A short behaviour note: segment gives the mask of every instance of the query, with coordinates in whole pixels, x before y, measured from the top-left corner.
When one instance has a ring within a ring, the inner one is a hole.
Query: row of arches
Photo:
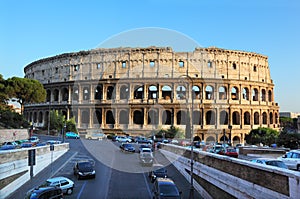
[[[67,88],[65,87],[61,88],[47,89],[47,102],[52,101],[56,102],[61,101],[68,101],[71,99],[76,101],[81,100],[103,100],[103,99],[107,100],[118,99],[122,100],[137,99],[142,99],[146,98],[151,99],[187,99],[187,98],[211,100],[239,100],[241,99],[249,101],[266,101],[273,102],[273,89],[259,88],[248,86],[243,87],[233,86],[226,86],[222,85],[218,86],[209,85],[190,85],[182,83],[180,84],[168,84],[164,85],[156,84],[158,85],[151,84],[147,85],[141,84],[129,85],[131,84],[106,84],[108,85],[100,84],[96,86],[87,85],[83,86],[75,86]]]
[[[79,125],[82,124],[132,124],[144,125],[148,124],[153,125],[185,125],[192,121],[193,125],[257,125],[263,124],[264,125],[278,124],[278,113],[276,112],[245,111],[241,113],[241,111],[233,111],[230,114],[230,110],[222,110],[218,112],[215,110],[194,110],[191,114],[186,110],[182,110],[166,109],[168,110],[150,109],[146,108],[130,110],[131,109],[108,109],[96,108],[95,110],[91,109],[82,109],[70,111],[70,117],[75,116],[76,121]],[[28,119],[34,123],[43,123],[48,121],[48,117],[49,111],[33,111],[31,112],[26,112],[25,115]],[[67,118],[68,114],[68,110],[62,110],[63,115]]]

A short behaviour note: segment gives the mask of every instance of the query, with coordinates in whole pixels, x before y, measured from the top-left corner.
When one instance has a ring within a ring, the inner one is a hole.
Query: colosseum
[[[245,134],[258,127],[269,127],[275,129],[279,129],[279,106],[274,100],[274,84],[271,78],[268,62],[268,57],[257,53],[216,48],[217,47],[197,48],[191,52],[175,52],[171,47],[156,47],[152,46],[145,48],[117,48],[105,49],[101,48],[85,51],[63,54],[38,60],[31,63],[24,68],[25,77],[35,79],[42,83],[47,92],[47,97],[45,103],[33,104],[26,104],[24,110],[25,117],[37,127],[47,126],[49,110],[60,110],[67,119],[75,117],[78,129],[81,133],[94,129],[100,129],[105,133],[126,133],[132,135],[145,135],[154,130],[167,129],[172,125],[178,127],[186,133],[186,137],[199,136],[201,140],[208,142],[227,140],[231,143],[244,143]]]

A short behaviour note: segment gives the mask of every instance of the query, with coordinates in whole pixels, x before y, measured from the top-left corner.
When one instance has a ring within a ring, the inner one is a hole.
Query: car
[[[152,190],[152,198],[155,199],[165,199],[169,198],[176,199],[181,199],[182,192],[178,190],[177,186],[176,185],[172,179],[168,178],[157,178],[155,182],[154,183]]]
[[[36,143],[32,142],[23,142],[21,145],[22,148],[28,148],[36,146]]]
[[[20,147],[16,142],[12,141],[10,142],[4,142],[1,147],[0,150],[8,150],[15,149]]]
[[[25,142],[29,142],[29,140],[28,139],[24,139],[22,140],[16,140],[15,142],[19,145],[20,145]]]
[[[143,153],[140,153],[139,156],[140,162],[142,165],[143,166],[152,166],[154,161],[153,155],[151,151],[151,153],[147,152]]]
[[[48,140],[47,139],[46,144],[51,145],[56,144],[60,144],[63,142],[59,140]]]
[[[61,199],[63,198],[63,192],[61,188],[59,187],[52,186],[50,187],[38,187],[30,190],[26,193],[25,198],[26,199]]]
[[[209,151],[209,152],[214,153],[219,153],[224,147],[222,145],[216,144],[218,145],[214,145]]]
[[[150,181],[153,183],[157,178],[165,178],[169,177],[167,175],[167,169],[161,166],[156,166],[152,168],[154,169],[150,171],[149,174]]]
[[[286,154],[279,158],[281,160],[286,164],[289,169],[300,171],[300,150],[292,150],[286,153]]]
[[[135,148],[132,144],[128,143],[122,143],[120,146],[121,151],[126,152],[130,152],[135,153]]]
[[[222,148],[218,153],[218,154],[223,155],[225,155],[231,157],[238,158],[238,153],[236,149],[235,148],[231,148],[230,147],[226,148]]]
[[[68,138],[76,139],[80,139],[80,137],[77,133],[73,132],[66,132],[66,133],[65,137]]]
[[[41,140],[36,136],[32,136],[29,138],[29,142],[36,143],[37,143]]]
[[[86,139],[101,140],[106,139],[106,135],[102,133],[95,133],[91,134],[87,134],[86,136]]]
[[[151,148],[140,148],[140,153],[152,153],[152,152]]]
[[[96,176],[96,172],[94,166],[94,162],[89,160],[80,160],[76,162],[73,168],[73,172],[76,177],[77,175],[77,178],[78,180],[82,178],[95,178]]]
[[[117,142],[128,142],[126,143],[131,142],[133,141],[129,138],[125,136],[118,136],[115,138]]]
[[[147,139],[148,138],[142,137],[136,137],[135,140],[136,143],[150,144],[152,143],[152,141]]]
[[[258,163],[265,165],[273,166],[281,168],[288,169],[288,168],[284,162],[278,159],[268,158],[259,158],[255,159],[252,159],[251,162]]]
[[[48,187],[52,186],[59,187],[62,189],[63,193],[64,193],[69,195],[73,193],[74,186],[74,182],[71,180],[65,177],[53,177],[55,178],[51,178],[47,179],[45,183],[40,186],[41,187]]]
[[[147,144],[141,144],[139,147],[139,152],[143,150],[145,147],[147,151],[149,149],[152,151],[151,145]]]

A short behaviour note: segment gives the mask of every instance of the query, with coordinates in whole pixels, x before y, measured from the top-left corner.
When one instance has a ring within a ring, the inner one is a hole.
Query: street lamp
[[[229,144],[231,147],[231,135],[232,125],[228,125],[229,131]]]
[[[187,129],[191,132],[189,134],[191,141],[191,151],[190,160],[191,164],[190,173],[190,194],[189,198],[194,198],[194,194],[193,177],[193,173],[194,155],[194,149],[193,151],[194,145],[193,139],[194,135],[193,120],[194,98],[193,93],[193,85],[194,87],[193,79],[188,75],[183,75],[179,77],[184,77],[188,78],[191,83],[192,83],[191,88],[191,93],[192,101],[191,108],[189,105],[189,112],[190,124],[190,129]],[[190,90],[190,85],[188,90],[189,92]],[[188,103],[188,100],[187,101]]]

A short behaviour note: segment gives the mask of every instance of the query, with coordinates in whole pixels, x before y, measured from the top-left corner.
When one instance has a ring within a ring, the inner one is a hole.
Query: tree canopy
[[[22,110],[25,103],[37,103],[44,102],[46,98],[46,92],[43,86],[39,81],[31,79],[25,78],[13,77],[6,80],[6,84],[7,86],[5,90],[9,98],[15,98],[20,105]]]
[[[263,128],[259,127],[258,129],[252,129],[249,134],[245,136],[245,139],[248,144],[258,144],[262,143],[262,144],[270,146],[271,144],[276,143],[276,141],[279,135],[279,132],[273,129],[269,128]]]

